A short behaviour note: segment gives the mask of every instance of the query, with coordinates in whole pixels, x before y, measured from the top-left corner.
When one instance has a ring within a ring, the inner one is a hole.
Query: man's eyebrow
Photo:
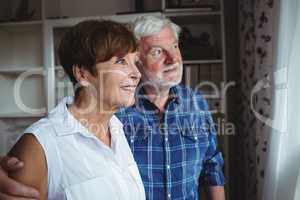
[[[154,46],[150,46],[150,49],[157,48],[163,48],[160,46],[156,45]]]

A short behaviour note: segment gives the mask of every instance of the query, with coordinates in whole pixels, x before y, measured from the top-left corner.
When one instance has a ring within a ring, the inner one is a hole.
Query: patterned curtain
[[[236,144],[236,157],[234,166],[238,171],[234,176],[237,189],[235,195],[236,199],[250,200],[261,199],[263,185],[265,172],[267,148],[268,144],[270,128],[256,118],[255,113],[265,117],[271,116],[271,110],[272,104],[271,91],[267,87],[263,87],[254,93],[254,89],[257,84],[261,82],[265,83],[272,81],[273,65],[273,30],[274,26],[273,17],[273,0],[239,0],[239,7],[240,57],[239,73],[237,77],[241,77],[237,84],[239,93],[236,105],[240,105],[238,111],[240,120],[236,122],[237,127]]]

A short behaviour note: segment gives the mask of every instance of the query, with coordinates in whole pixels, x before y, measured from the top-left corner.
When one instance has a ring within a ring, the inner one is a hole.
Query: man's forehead
[[[172,37],[168,36],[163,37],[147,36],[149,37],[141,38],[140,43],[140,45],[150,47],[159,47],[167,45],[172,45],[178,43],[178,41],[176,37]]]
[[[142,37],[141,40],[148,41],[158,41],[167,39],[171,40],[173,40],[171,39],[176,40],[176,34],[171,27],[167,26],[163,28],[160,32],[154,33],[150,35]]]

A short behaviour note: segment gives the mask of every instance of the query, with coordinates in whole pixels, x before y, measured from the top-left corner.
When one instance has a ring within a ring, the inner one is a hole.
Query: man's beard
[[[142,80],[143,84],[157,88],[170,88],[180,83],[182,79],[182,74],[183,68],[182,64],[171,64],[173,65],[165,66],[163,71],[161,73],[160,71],[160,76],[154,76],[153,73],[145,71],[144,72],[144,77],[142,77]],[[171,70],[175,65],[175,69],[173,69],[179,72],[176,72],[176,78],[179,80],[173,80],[175,81],[170,80],[166,80],[163,73],[167,73],[165,71]],[[181,77],[177,78],[177,75],[179,76]],[[179,73],[181,74],[178,74]]]
[[[172,70],[174,68],[175,71],[176,69],[176,79],[178,80],[171,81],[173,80],[167,81],[169,80],[165,80],[164,75],[159,81],[158,79],[158,84],[162,86],[163,87],[172,87],[179,84],[181,82],[182,78],[183,65],[180,63],[176,64],[175,64],[167,66],[164,69],[164,71]],[[163,71],[162,73],[164,73]],[[177,77],[178,75],[178,79]]]

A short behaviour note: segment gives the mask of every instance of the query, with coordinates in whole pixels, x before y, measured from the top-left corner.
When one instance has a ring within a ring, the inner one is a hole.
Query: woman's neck
[[[99,139],[103,142],[110,147],[111,145],[111,141],[110,139],[111,137],[109,129],[109,122],[111,118],[116,111],[117,110],[111,109],[107,109],[107,105],[106,107],[105,105],[106,109],[100,109],[101,104],[103,108],[104,107],[102,102],[97,102],[93,97],[89,98],[88,95],[79,95],[74,101],[74,103],[70,105],[69,110],[72,115],[86,128]]]

